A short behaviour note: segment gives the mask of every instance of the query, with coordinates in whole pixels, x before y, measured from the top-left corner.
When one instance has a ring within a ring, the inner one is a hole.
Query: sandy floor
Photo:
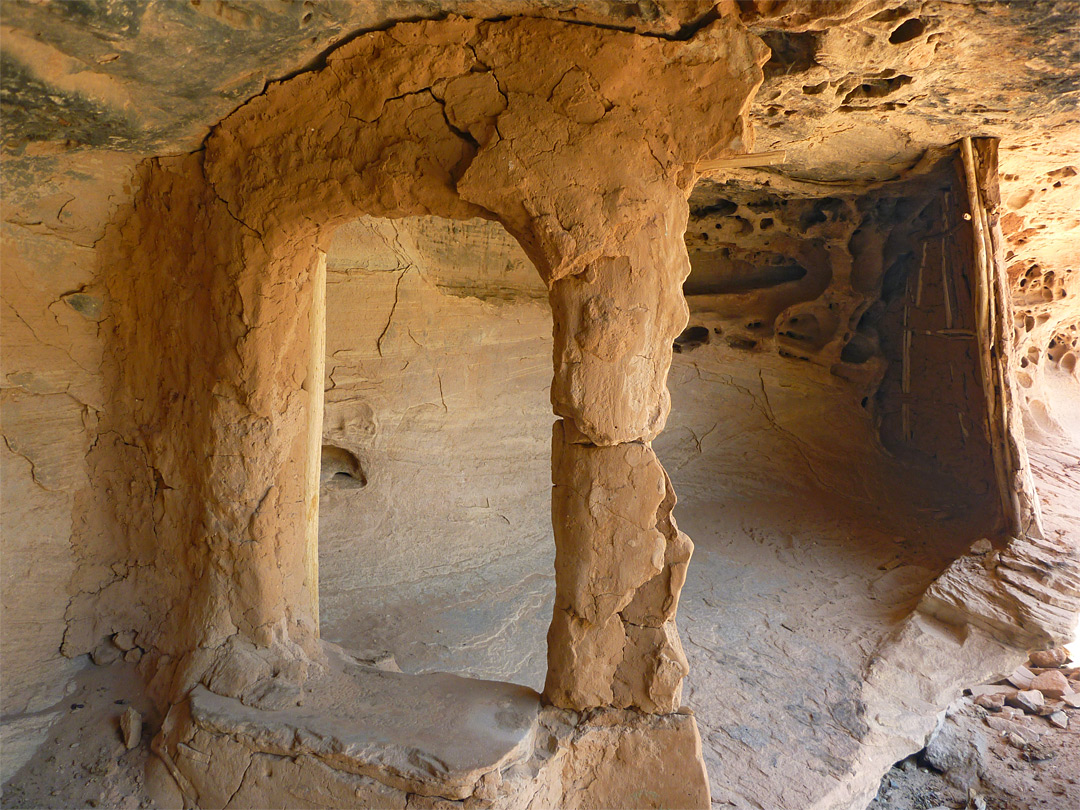
[[[144,771],[150,754],[148,733],[143,734],[140,745],[132,750],[125,749],[119,726],[121,716],[129,706],[134,706],[145,718],[147,731],[161,723],[142,696],[141,682],[132,664],[118,664],[107,668],[90,665],[76,676],[76,689],[63,700],[61,718],[51,728],[45,742],[30,761],[3,787],[2,804],[4,808],[81,808],[90,807],[134,809],[155,807],[144,788]]]
[[[935,502],[908,484],[909,474],[877,450],[866,417],[827,373],[788,378],[784,363],[738,373],[738,361],[715,349],[678,360],[672,378],[674,409],[671,431],[699,436],[700,453],[685,454],[686,446],[670,448],[673,481],[682,499],[677,513],[681,527],[695,540],[696,550],[680,609],[680,625],[691,669],[684,700],[698,713],[715,806],[740,808],[803,807],[847,774],[865,728],[865,707],[856,697],[863,667],[880,642],[912,608],[923,589],[971,539],[962,513],[948,497]],[[722,383],[705,390],[695,380],[709,376]]]

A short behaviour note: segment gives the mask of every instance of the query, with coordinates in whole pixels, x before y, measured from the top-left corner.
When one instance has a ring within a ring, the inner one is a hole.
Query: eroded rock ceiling
[[[915,164],[928,147],[947,144],[964,134],[996,135],[1012,146],[1039,150],[1047,159],[1075,148],[1079,78],[1077,29],[1080,7],[1075,1],[946,3],[885,0],[838,0],[830,3],[766,0],[712,2],[538,2],[402,0],[250,3],[209,0],[138,2],[131,0],[88,0],[84,2],[10,0],[3,5],[5,156],[8,160],[54,155],[59,159],[94,147],[145,155],[195,150],[215,123],[270,82],[322,64],[327,53],[356,34],[407,19],[435,18],[453,14],[486,18],[525,14],[635,30],[646,35],[681,38],[719,13],[736,13],[774,51],[752,111],[759,149],[787,149],[782,175],[815,182],[846,183],[889,179]],[[15,185],[29,166],[8,163]]]

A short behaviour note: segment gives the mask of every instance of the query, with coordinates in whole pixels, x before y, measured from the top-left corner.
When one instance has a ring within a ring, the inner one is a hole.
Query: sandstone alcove
[[[842,196],[802,183],[775,190],[730,179],[723,183],[705,182],[695,191],[687,240],[694,269],[685,286],[695,325],[689,328],[701,333],[675,362],[694,365],[689,355],[698,344],[726,352],[722,367],[735,372],[741,386],[768,397],[767,381],[777,386],[778,408],[788,413],[787,437],[773,453],[774,481],[807,476],[820,486],[858,502],[894,497],[900,502],[934,493],[974,519],[967,532],[977,537],[993,532],[1001,516],[996,499],[975,331],[973,246],[961,231],[967,203],[958,150],[940,156],[914,177]],[[898,473],[896,486],[914,491],[870,495],[874,477],[889,465],[913,465],[920,474]],[[739,469],[719,474],[751,480],[765,471]],[[681,427],[696,443],[712,426]],[[776,426],[770,401],[751,406]],[[799,455],[808,446],[828,455],[815,461]],[[794,415],[800,406],[792,397],[800,398],[815,417]],[[835,405],[818,403],[834,397]]]
[[[987,4],[900,0],[615,2],[64,3],[4,5],[2,296],[2,745],[5,806],[343,807],[445,810],[711,806],[864,810],[891,765],[945,745],[960,710],[986,735],[1005,717],[1000,681],[1024,661],[1080,685],[1057,647],[1075,636],[1080,600],[1077,434],[1077,180],[1075,0]],[[984,790],[1001,762],[1045,792],[1062,787],[1032,742],[1005,738],[962,787]],[[1010,715],[1028,731],[1080,723],[1062,688],[1046,690],[1049,715]],[[891,772],[881,802],[895,781],[931,778],[923,767]]]
[[[823,790],[871,731],[878,698],[859,686],[869,651],[884,651],[934,580],[980,538],[1002,530],[1002,505],[993,472],[975,331],[973,245],[962,235],[968,205],[959,148],[945,151],[908,179],[846,194],[805,183],[754,185],[737,175],[700,183],[693,193],[686,240],[693,268],[685,286],[692,324],[679,338],[671,372],[672,414],[655,446],[680,494],[679,520],[697,544],[683,599],[690,693],[702,724],[706,759],[714,774],[749,748],[783,767],[762,787],[755,772],[728,769],[713,795],[752,796],[767,806],[797,806],[800,793]],[[777,727],[773,713],[778,692],[799,722]]]

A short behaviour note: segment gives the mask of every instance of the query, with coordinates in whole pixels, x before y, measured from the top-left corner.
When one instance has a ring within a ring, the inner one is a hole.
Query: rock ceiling
[[[918,170],[928,156],[966,135],[999,137],[1009,273],[1020,295],[1024,275],[1072,289],[1080,259],[1080,8],[1078,0],[955,3],[936,0],[743,0],[656,2],[537,0],[350,0],[254,2],[151,0],[4,0],[2,24],[4,220],[86,246],[96,242],[115,208],[130,197],[136,164],[147,157],[197,151],[218,122],[273,82],[324,65],[328,54],[359,34],[402,21],[458,15],[491,19],[523,14],[632,30],[651,37],[685,38],[720,14],[735,14],[773,50],[750,114],[755,136],[747,151],[785,151],[780,166],[708,171],[693,192],[692,207],[706,210],[731,198],[732,186],[814,198],[861,192]],[[1054,321],[1080,319],[1057,306]],[[1016,304],[1025,310],[1030,302],[1021,294]]]
[[[817,184],[865,183],[893,178],[916,163],[928,147],[946,145],[964,134],[994,135],[1030,154],[1051,170],[1075,160],[1080,82],[1077,29],[1080,6],[1076,1],[965,3],[859,0],[818,3],[795,0],[725,0],[714,9],[710,2],[565,2],[540,0],[527,4],[529,14],[630,29],[652,36],[681,37],[718,13],[735,13],[774,50],[752,112],[759,150],[786,149],[789,160],[774,173]],[[404,19],[433,18],[452,13],[488,18],[521,13],[523,4],[497,0],[417,0],[246,3],[208,0],[140,2],[125,0],[12,2],[3,4],[5,159],[9,183],[24,186],[41,177],[43,156],[52,156],[61,170],[90,147],[144,156],[196,150],[214,124],[270,82],[321,65],[327,53],[359,32],[385,27]]]

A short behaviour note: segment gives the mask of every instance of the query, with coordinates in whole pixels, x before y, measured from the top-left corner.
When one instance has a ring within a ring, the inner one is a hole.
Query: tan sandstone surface
[[[705,806],[750,808],[865,807],[889,765],[922,748],[960,688],[1006,675],[1032,647],[1067,640],[1080,604],[1076,460],[1080,321],[1077,3],[799,2],[491,3],[3,3],[0,40],[4,60],[2,718],[4,805],[211,806]],[[969,276],[977,242],[957,140],[968,135],[1000,137],[1000,205],[986,197],[1012,304],[1005,387],[1023,413],[1043,530],[1010,534],[980,364],[978,298]],[[119,741],[120,700],[137,706],[146,728],[130,752]],[[781,164],[733,169],[725,157],[783,149]]]

